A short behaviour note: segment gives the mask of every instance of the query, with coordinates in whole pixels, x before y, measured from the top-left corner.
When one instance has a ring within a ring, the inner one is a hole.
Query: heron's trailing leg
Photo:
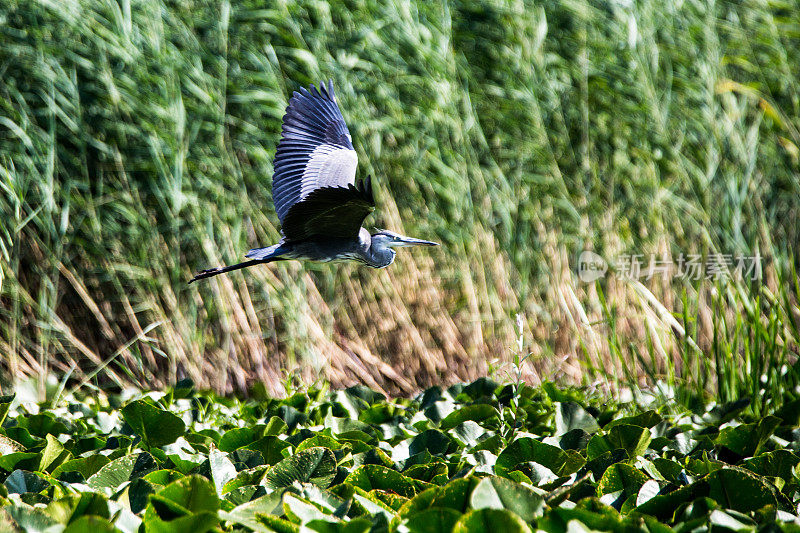
[[[233,265],[208,269],[200,271],[197,275],[189,281],[190,284],[195,281],[215,276],[224,273],[252,266],[258,264],[266,263],[277,260],[277,257],[265,260],[253,260],[247,261]]]
[[[252,260],[232,265],[203,270],[198,273],[189,283],[239,269],[246,268],[258,264],[267,263],[284,259],[280,254],[286,251],[280,243],[269,247],[253,249],[249,251],[245,256]]]

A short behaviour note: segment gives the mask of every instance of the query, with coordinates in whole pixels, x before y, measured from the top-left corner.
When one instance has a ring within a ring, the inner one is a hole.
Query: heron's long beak
[[[393,242],[389,243],[389,246],[404,247],[420,245],[431,246],[437,246],[440,244],[435,242],[398,235]]]

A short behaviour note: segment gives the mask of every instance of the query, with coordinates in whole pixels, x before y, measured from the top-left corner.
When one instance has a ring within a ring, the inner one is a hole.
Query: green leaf
[[[462,513],[453,509],[436,507],[427,509],[409,516],[402,522],[408,531],[416,533],[436,533],[452,531],[455,525],[461,517]]]
[[[682,504],[693,500],[699,497],[708,495],[709,491],[709,485],[705,480],[701,480],[690,485],[685,486],[663,495],[658,495],[644,502],[636,508],[637,512],[644,514],[652,515],[663,521],[671,519],[676,509]]]
[[[0,427],[2,427],[5,420],[8,412],[12,403],[15,398],[16,394],[6,395],[0,396]]]
[[[443,454],[447,453],[453,441],[447,435],[440,431],[432,429],[429,429],[414,437],[409,445],[409,451],[410,455],[414,455],[423,451],[428,451],[431,455]]]
[[[142,478],[137,478],[131,482],[125,490],[125,494],[130,508],[132,512],[137,514],[146,508],[149,501],[149,496],[158,492],[163,486],[154,484]]]
[[[296,453],[313,447],[324,447],[333,450],[341,449],[344,445],[335,438],[325,435],[314,435],[314,436],[304,440],[296,448]]]
[[[354,385],[349,387],[342,392],[353,398],[359,398],[366,402],[368,406],[378,402],[386,401],[387,397],[382,394],[362,385]]]
[[[12,505],[4,508],[14,521],[25,533],[44,533],[48,531],[58,531],[58,529],[50,530],[48,529],[57,525],[58,521],[45,512],[44,509],[26,506],[18,506]]]
[[[167,521],[162,520],[156,516],[146,517],[144,521],[145,533],[205,533],[212,530],[217,526],[219,519],[215,513],[209,512],[203,512],[184,516]]]
[[[83,492],[78,494],[70,494],[49,503],[46,508],[47,514],[56,519],[59,523],[66,524],[81,516],[88,515],[92,515],[104,518],[109,518],[110,514],[107,500],[103,495],[92,492]]]
[[[441,421],[440,428],[445,431],[453,428],[467,421],[481,422],[498,414],[496,408],[488,404],[475,404],[464,407],[453,412],[448,415]]]
[[[223,492],[223,488],[225,484],[237,476],[237,471],[233,464],[225,453],[212,446],[209,456],[209,463],[211,472],[211,476],[218,496],[222,496]]]
[[[755,473],[765,476],[781,478],[788,482],[792,481],[795,467],[800,463],[800,458],[789,450],[783,449],[771,452],[762,454],[744,461],[743,466]]]
[[[650,479],[645,482],[640,488],[636,498],[635,504],[637,507],[643,504],[658,495],[661,489],[660,485],[657,481]]]
[[[480,439],[487,431],[477,423],[470,420],[466,421],[449,430],[450,434],[454,439],[456,441],[467,448],[471,448],[478,444]]]
[[[540,530],[549,531],[626,531],[619,513],[613,508],[604,504],[593,498],[585,498],[576,504],[573,508],[559,507],[551,509],[545,516],[537,521],[537,526]],[[631,530],[638,531],[638,527]]]
[[[623,424],[637,426],[645,428],[652,428],[663,421],[663,418],[656,412],[652,410],[641,413],[632,416],[619,418],[611,421],[603,427],[603,431],[608,431],[615,426]]]
[[[485,509],[474,510],[461,517],[455,525],[453,529],[453,533],[491,533],[495,532],[514,533],[528,533],[531,531],[527,524],[518,516],[507,510],[484,508]]]
[[[709,497],[720,503],[723,507],[742,512],[754,511],[768,505],[777,505],[776,499],[769,487],[761,478],[743,469],[723,468],[710,473],[706,479],[709,486]]]
[[[286,423],[280,417],[276,416],[272,416],[264,429],[264,436],[276,436],[284,434],[288,431],[288,427]]]
[[[723,511],[718,503],[710,498],[703,497],[681,506],[675,512],[674,522],[683,522],[683,528],[701,528],[708,525],[715,526],[712,530],[733,531],[755,531],[756,522],[745,514],[729,509]],[[774,524],[774,508],[770,508],[773,512],[772,520]]]
[[[190,512],[197,513],[205,511],[216,512],[219,508],[219,499],[214,488],[208,480],[201,476],[195,475],[191,475],[180,479],[171,483],[161,490],[158,494],[161,498],[171,500]]]
[[[401,508],[399,512],[404,515],[408,515],[432,507],[441,507],[453,509],[461,513],[466,512],[469,508],[471,495],[480,480],[474,477],[456,479],[442,487],[433,487],[422,492],[404,504]]]
[[[47,488],[51,485],[35,473],[21,470],[15,470],[5,480],[4,485],[7,489],[9,494],[14,494],[37,493]]]
[[[412,481],[396,471],[380,465],[369,464],[371,465],[363,465],[353,470],[344,481],[367,491],[374,489],[392,491],[398,494],[409,498],[414,496],[417,491],[417,482]]]
[[[684,467],[676,461],[659,457],[653,458],[652,463],[658,473],[665,479],[675,484],[681,484],[681,477],[684,472]]]
[[[8,454],[20,452],[24,452],[25,448],[23,445],[4,435],[0,434],[0,456]]]
[[[141,400],[136,400],[122,408],[121,413],[123,418],[131,427],[136,434],[140,436],[148,447],[159,447],[172,443],[185,432],[185,424],[180,418],[173,414]]]
[[[299,526],[279,517],[265,514],[259,514],[257,517],[258,522],[264,526],[269,533],[297,533],[301,530]]]
[[[359,505],[367,514],[375,516],[381,516],[389,522],[396,517],[396,513],[394,509],[375,496],[375,493],[369,493],[358,487],[352,487],[353,493],[352,497],[355,504]]]
[[[177,480],[150,497],[150,502],[145,511],[143,523],[147,532],[154,531],[159,533],[173,531],[181,533],[203,533],[214,528],[218,522],[219,499],[214,488],[209,481],[200,476],[194,475]]]
[[[304,531],[311,531],[319,533],[365,533],[369,532],[373,524],[370,520],[363,518],[356,518],[346,522],[335,522],[316,520],[304,524]]]
[[[283,451],[292,446],[289,443],[274,436],[268,435],[246,446],[246,449],[257,451],[263,456],[266,465],[274,465],[284,459]]]
[[[728,421],[732,420],[735,416],[752,404],[750,397],[745,397],[733,401],[718,405],[703,415],[703,420],[710,425],[719,426]]]
[[[249,445],[257,440],[257,436],[256,431],[251,428],[236,428],[228,431],[221,437],[218,444],[218,448],[224,452],[232,452],[242,447]]]
[[[238,506],[229,512],[220,511],[219,515],[222,520],[245,526],[258,532],[269,533],[272,531],[257,520],[256,515],[274,514],[276,510],[280,508],[285,490],[276,490],[274,492]]]
[[[281,461],[268,471],[266,477],[267,486],[274,489],[290,486],[296,481],[313,483],[324,488],[328,486],[336,475],[336,461],[332,451],[326,448],[314,447],[300,452]]]
[[[45,449],[41,452],[39,468],[39,471],[46,472],[50,472],[64,461],[69,458],[71,454],[65,450],[63,445],[53,435],[49,434],[45,436],[46,442]]]
[[[98,516],[83,516],[70,523],[63,533],[117,533],[118,529],[110,522],[105,518]]]
[[[800,426],[800,398],[786,403],[774,414],[781,419],[782,425],[793,427]]]
[[[500,477],[488,477],[480,481],[473,491],[470,500],[471,508],[476,509],[507,509],[519,515],[524,521],[529,522],[542,515],[545,500],[528,487]]]
[[[148,453],[144,452],[139,454],[123,456],[105,465],[87,480],[87,485],[94,489],[100,489],[107,488],[115,490],[126,481],[133,480],[157,469],[157,465],[153,457]]]
[[[325,512],[340,517],[346,514],[347,503],[341,498],[327,490],[319,487],[310,483],[305,483],[300,486],[300,491],[295,494],[311,502]],[[298,488],[294,487],[295,491]]]
[[[601,479],[597,484],[596,490],[598,495],[604,495],[622,491],[625,499],[633,495],[638,495],[639,490],[649,479],[649,477],[634,467],[624,463],[618,463],[612,465],[606,470]]]
[[[598,434],[592,437],[587,446],[587,455],[589,459],[594,459],[606,452],[612,452],[617,449],[625,450],[629,458],[634,458],[642,455],[647,448],[651,440],[651,435],[649,429],[626,424],[621,424],[613,427],[610,431],[605,434]]]
[[[174,470],[160,469],[148,473],[141,477],[151,483],[158,485],[165,486],[184,477],[182,474]]]
[[[594,433],[600,429],[598,424],[594,417],[590,414],[578,404],[573,402],[555,402],[556,411],[555,415],[556,437],[575,429],[580,429],[588,433]]]
[[[82,457],[65,461],[53,470],[52,475],[57,478],[61,473],[68,472],[79,472],[85,479],[89,479],[93,475],[98,472],[101,468],[110,462],[107,456],[96,454],[86,457]]]
[[[381,403],[372,405],[365,409],[358,415],[358,419],[363,422],[374,425],[389,424],[404,413],[404,410],[397,405],[385,403]]]
[[[193,446],[183,437],[179,437],[175,442],[163,447],[163,450],[167,458],[175,465],[176,469],[185,474],[187,474],[207,460],[205,456],[196,452]]]
[[[48,434],[56,436],[63,434],[69,434],[72,430],[62,420],[58,419],[50,412],[42,412],[42,413],[19,418],[17,421],[20,425],[28,430],[30,434],[36,437],[44,438]]]
[[[571,450],[565,451],[553,446],[529,437],[524,437],[514,441],[503,450],[497,458],[495,465],[496,475],[505,476],[518,465],[529,462],[533,462],[543,466],[559,476],[567,475],[577,471],[583,466],[584,460],[578,451]]]
[[[12,471],[16,469],[29,469],[33,470],[37,469],[39,461],[40,453],[34,452],[12,452],[0,455],[0,468],[7,471]]]
[[[737,426],[723,428],[715,440],[718,445],[724,446],[740,456],[749,457],[757,455],[761,448],[767,441],[774,431],[780,425],[780,419],[773,416],[769,416],[762,419],[756,424],[744,424]]]
[[[314,505],[291,494],[287,493],[284,497],[284,509],[288,518],[293,521],[303,524],[313,520],[334,521],[339,520],[331,514],[327,514]]]
[[[403,471],[403,475],[409,478],[437,484],[445,484],[448,480],[447,476],[448,472],[447,465],[441,462],[431,462],[431,463],[412,466]]]

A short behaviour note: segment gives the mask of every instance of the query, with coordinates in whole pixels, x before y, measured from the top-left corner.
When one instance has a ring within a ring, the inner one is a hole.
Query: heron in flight
[[[357,154],[353,147],[351,136],[336,102],[332,81],[327,84],[296,91],[290,101],[283,119],[282,136],[275,155],[272,193],[275,209],[282,225],[280,242],[269,247],[252,249],[245,255],[249,260],[241,263],[200,271],[190,282],[259,264],[291,259],[325,262],[336,261],[355,261],[373,268],[384,268],[395,260],[395,247],[422,245],[433,246],[439,243],[404,236],[387,230],[380,230],[372,234],[362,226],[364,219],[375,209],[370,176],[356,183]]]

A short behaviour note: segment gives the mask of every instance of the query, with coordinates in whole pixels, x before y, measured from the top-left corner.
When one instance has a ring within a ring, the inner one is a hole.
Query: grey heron
[[[380,230],[372,234],[362,226],[365,219],[375,208],[370,177],[356,183],[357,154],[353,147],[350,133],[335,99],[332,81],[327,84],[321,83],[318,89],[313,86],[294,92],[283,119],[282,136],[275,154],[272,193],[276,212],[281,223],[281,240],[272,246],[252,249],[244,256],[250,260],[240,263],[201,271],[189,282],[256,265],[281,260],[296,259],[322,262],[337,261],[355,261],[373,268],[384,268],[395,260],[395,247],[422,245],[433,246],[439,243],[404,236],[387,230]]]

